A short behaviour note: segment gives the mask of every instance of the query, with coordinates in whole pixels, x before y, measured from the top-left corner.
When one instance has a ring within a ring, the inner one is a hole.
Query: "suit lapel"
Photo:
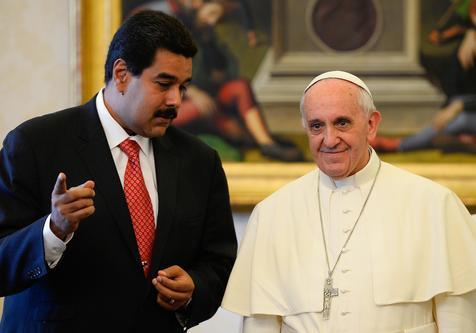
[[[178,164],[179,160],[167,135],[163,137],[152,140],[155,159],[157,185],[158,189],[159,205],[158,216],[153,255],[151,272],[155,275],[162,259],[168,236],[171,230],[174,218],[176,203],[178,172]]]
[[[83,115],[82,128],[79,134],[79,153],[89,170],[95,183],[95,187],[96,195],[100,195],[104,200],[115,221],[117,226],[135,261],[140,268],[140,258],[133,229],[122,186],[118,175],[115,171],[116,167],[110,151],[108,143],[99,119],[95,105],[95,97],[85,105],[86,110]]]

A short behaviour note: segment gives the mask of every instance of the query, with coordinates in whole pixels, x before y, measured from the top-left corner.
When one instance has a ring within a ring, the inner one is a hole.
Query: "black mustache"
[[[167,119],[175,119],[177,116],[177,112],[176,108],[170,107],[172,108],[163,109],[156,111],[154,115],[155,117],[159,117]]]

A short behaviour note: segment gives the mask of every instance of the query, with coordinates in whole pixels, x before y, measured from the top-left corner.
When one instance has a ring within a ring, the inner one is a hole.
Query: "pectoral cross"
[[[333,288],[332,284],[333,282],[332,277],[327,277],[329,278],[326,278],[323,295],[324,296],[323,305],[323,318],[324,320],[328,320],[330,315],[331,302],[331,298],[334,297],[338,296],[339,294],[338,288]]]

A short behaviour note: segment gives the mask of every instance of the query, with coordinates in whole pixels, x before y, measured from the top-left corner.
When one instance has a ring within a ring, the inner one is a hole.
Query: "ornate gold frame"
[[[315,168],[314,163],[224,163],[224,169],[227,176],[230,192],[232,206],[238,210],[249,210],[257,203],[287,183],[301,176]],[[409,164],[397,164],[397,166],[414,173],[433,180],[451,189],[457,194],[472,213],[476,213],[476,169],[474,164],[434,163],[436,164],[407,163]]]
[[[121,21],[121,0],[104,0],[100,1],[94,0],[81,0],[79,8],[80,24],[80,38],[81,42],[80,53],[81,83],[81,99],[83,103],[91,98],[104,84],[104,62],[106,58],[108,46]]]

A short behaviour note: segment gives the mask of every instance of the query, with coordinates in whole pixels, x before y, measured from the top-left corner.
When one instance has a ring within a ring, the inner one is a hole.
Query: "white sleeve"
[[[58,238],[52,231],[50,227],[50,221],[51,215],[49,215],[46,220],[43,229],[44,250],[45,254],[45,260],[51,269],[55,267],[58,263],[61,258],[63,253],[66,249],[66,244],[73,238],[73,234],[68,235],[65,242]]]
[[[451,333],[472,332],[476,332],[476,290],[460,295],[454,296],[450,296],[443,294],[439,295],[434,298],[436,319],[439,333]]]
[[[243,322],[243,328],[242,333],[281,333],[281,317],[272,315],[255,315],[250,317],[244,317]]]

